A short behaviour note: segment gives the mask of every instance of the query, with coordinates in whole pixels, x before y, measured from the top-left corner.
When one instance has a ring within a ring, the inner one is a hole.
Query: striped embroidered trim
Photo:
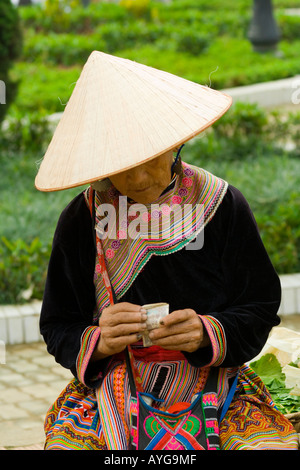
[[[199,316],[205,327],[209,336],[211,342],[212,348],[212,357],[211,362],[206,366],[220,366],[225,358],[227,347],[226,339],[223,327],[215,318],[209,315],[199,315]]]
[[[88,365],[100,335],[100,328],[96,326],[90,326],[85,329],[82,335],[81,340],[81,345],[79,353],[77,357],[76,364],[77,375],[80,382],[85,384],[85,376]]]

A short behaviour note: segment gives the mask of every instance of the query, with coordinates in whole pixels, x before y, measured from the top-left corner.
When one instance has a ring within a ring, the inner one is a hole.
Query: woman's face
[[[138,203],[144,204],[148,204],[155,201],[169,184],[171,180],[171,167],[173,160],[173,150],[171,150],[147,162],[129,170],[110,176],[110,180],[117,190],[124,196],[126,196]]]

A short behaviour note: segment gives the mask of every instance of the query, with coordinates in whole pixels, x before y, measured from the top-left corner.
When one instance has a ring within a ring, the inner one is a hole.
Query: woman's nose
[[[130,183],[134,183],[137,187],[140,183],[141,187],[142,185],[147,179],[147,173],[146,168],[145,168],[142,166],[139,167],[138,167],[131,169],[128,176],[129,176],[129,179]]]

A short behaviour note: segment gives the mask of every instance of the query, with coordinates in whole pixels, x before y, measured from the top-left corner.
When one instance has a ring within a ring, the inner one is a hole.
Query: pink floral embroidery
[[[182,202],[182,198],[180,196],[176,195],[174,195],[171,200],[172,202],[172,204],[180,204]]]
[[[109,259],[113,258],[115,254],[114,250],[110,248],[106,250],[106,257]]]
[[[161,210],[164,215],[168,215],[170,212],[171,211],[170,206],[164,204],[161,208]]]
[[[146,222],[150,221],[151,219],[151,214],[147,212],[144,212],[142,215],[142,220]]]
[[[124,230],[119,230],[117,233],[118,240],[119,239],[126,239],[127,237],[126,231]]]
[[[100,264],[96,264],[95,269],[96,273],[101,273],[101,268]]]
[[[193,183],[192,179],[188,177],[184,177],[182,180],[183,185],[187,187],[191,187]]]

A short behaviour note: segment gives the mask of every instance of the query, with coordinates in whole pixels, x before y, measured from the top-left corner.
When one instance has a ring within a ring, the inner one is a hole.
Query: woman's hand
[[[183,310],[174,311],[165,317],[164,317],[159,328],[153,330],[148,334],[153,344],[157,345],[165,349],[192,352],[196,351],[200,347],[204,347],[209,345],[210,341],[205,329],[199,317],[193,309],[185,309]]]
[[[147,317],[146,312],[141,306],[125,302],[121,302],[103,309],[102,313],[99,320],[99,325],[101,329],[100,338],[91,359],[96,360],[122,352],[127,346],[137,341],[146,328],[146,321]]]

